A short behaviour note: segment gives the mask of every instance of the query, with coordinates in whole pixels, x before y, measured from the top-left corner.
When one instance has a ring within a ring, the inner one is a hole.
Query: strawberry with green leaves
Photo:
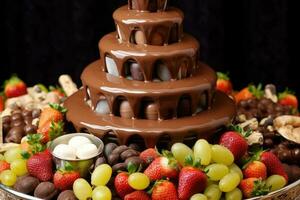
[[[66,95],[63,89],[58,86],[49,86],[49,90],[52,92],[53,92],[59,96],[61,98],[66,97]]]
[[[63,134],[64,128],[64,122],[62,121],[55,122],[53,121],[49,121],[45,124],[36,131],[43,136],[42,140],[40,141],[45,144],[50,141],[51,141],[59,136]]]
[[[255,197],[256,196],[265,195],[269,193],[270,189],[271,188],[267,187],[265,181],[262,180],[258,178],[246,178],[248,179],[243,179],[240,183],[239,188],[240,188],[242,192],[244,197],[247,198]]]
[[[267,169],[264,163],[263,163],[259,161],[252,161],[254,162],[250,162],[248,165],[247,164],[243,170],[243,174],[245,178],[261,178],[262,180],[266,179],[267,175]]]
[[[27,87],[25,83],[15,75],[12,75],[10,79],[5,81],[4,84],[4,92],[6,97],[9,98],[21,96],[27,94]]]
[[[79,172],[74,170],[74,168],[69,162],[65,162],[64,167],[56,171],[53,177],[53,182],[56,188],[62,191],[70,189],[72,189],[74,181],[81,177]]]
[[[135,190],[129,185],[128,180],[129,175],[136,172],[140,170],[141,166],[134,165],[133,163],[129,162],[129,163],[127,166],[127,171],[129,172],[122,172],[118,173],[114,180],[114,184],[117,194],[122,198],[123,198],[128,194],[133,192]]]
[[[200,166],[200,162],[198,161],[193,162],[193,158],[189,155],[186,159],[186,166],[182,168],[179,174],[178,185],[178,196],[180,200],[189,200],[194,194],[203,192],[207,185],[207,177],[205,173],[199,168]]]
[[[21,143],[20,146],[22,150],[23,150],[22,155],[25,159],[28,159],[31,155],[44,151],[46,148],[46,146],[43,142],[42,144],[43,136],[44,135],[38,134],[29,134],[26,136],[26,140]]]
[[[217,78],[216,89],[223,92],[227,94],[231,94],[232,92],[232,84],[228,75],[228,72],[227,74],[219,72],[217,72]]]
[[[179,172],[179,165],[178,163],[171,153],[172,152],[167,151],[163,151],[163,156],[161,156],[157,158],[148,166],[144,172],[144,174],[148,176],[149,177],[151,181],[159,180],[163,178],[177,179]]]
[[[249,131],[245,131],[239,126],[232,126],[229,128],[233,130],[232,131],[228,131],[221,135],[220,139],[219,140],[219,144],[225,147],[231,151],[234,156],[234,160],[237,161],[241,159],[246,153],[248,149],[248,144],[246,139],[244,139],[250,135],[250,133]]]
[[[262,84],[260,84],[256,87],[255,85],[251,84],[249,86],[243,89],[235,95],[235,99],[236,103],[238,103],[243,100],[251,99],[252,98],[256,98],[261,99],[259,98],[263,97],[264,93],[262,89]]]
[[[298,109],[298,101],[297,97],[296,97],[294,92],[288,89],[287,88],[284,92],[280,93],[278,97],[280,98],[278,98],[279,100],[279,104],[287,106],[290,106],[294,108],[294,109]]]
[[[161,181],[156,181],[152,189],[152,195],[151,193],[152,200],[179,200],[177,193],[177,191],[175,185],[171,182],[167,180],[159,180]]]
[[[67,111],[67,109],[63,107],[58,104],[49,104],[49,107],[44,108],[41,113],[39,123],[39,128],[43,127],[45,124],[53,121],[54,122],[58,122],[63,120],[64,119],[64,115]]]

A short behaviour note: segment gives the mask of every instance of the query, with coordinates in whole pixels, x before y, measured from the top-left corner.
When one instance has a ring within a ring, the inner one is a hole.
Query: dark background
[[[71,75],[78,84],[80,75],[86,65],[99,57],[97,45],[98,41],[102,36],[115,29],[113,21],[111,16],[114,10],[128,1],[125,0],[0,0],[0,30],[1,34],[0,41],[0,81],[7,79],[12,73],[16,73],[30,85],[39,82],[47,84],[55,84],[59,75],[66,72]],[[249,83],[267,83],[272,82],[282,87],[288,86],[300,93],[298,74],[293,71],[294,64],[291,60],[289,47],[291,42],[289,35],[290,31],[288,24],[289,17],[290,1],[280,0],[241,0],[237,1],[215,0],[172,0],[172,4],[182,9],[185,13],[185,22],[184,27],[185,31],[195,36],[201,42],[201,60],[207,63],[217,70],[230,72],[235,87],[239,89]]]

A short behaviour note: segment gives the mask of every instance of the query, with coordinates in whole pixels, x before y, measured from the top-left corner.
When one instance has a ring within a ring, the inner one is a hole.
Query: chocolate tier
[[[167,0],[129,0],[129,7],[124,6],[116,10],[113,15],[116,25],[117,31],[104,36],[99,42],[100,60],[95,61],[85,68],[81,77],[84,88],[66,100],[64,105],[68,108],[67,119],[72,122],[78,131],[84,131],[92,133],[102,138],[114,138],[119,144],[127,144],[137,139],[148,147],[152,147],[161,142],[169,143],[200,138],[208,138],[221,127],[230,123],[235,114],[235,106],[233,102],[227,95],[215,92],[216,74],[210,67],[198,61],[200,44],[196,39],[189,35],[182,32],[183,13],[179,10],[174,8],[167,8]]]

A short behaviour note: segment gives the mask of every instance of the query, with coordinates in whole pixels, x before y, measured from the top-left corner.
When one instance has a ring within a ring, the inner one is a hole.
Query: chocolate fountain
[[[193,37],[183,32],[183,13],[179,9],[168,7],[167,0],[128,0],[128,6],[124,6],[116,10],[113,15],[117,31],[104,36],[99,43],[100,58],[86,67],[81,76],[83,88],[65,101],[65,105],[68,109],[67,118],[79,132],[86,132],[91,133],[105,140],[114,140],[120,144],[128,144],[132,142],[143,143],[146,147],[177,142],[187,143],[198,138],[209,138],[219,129],[230,123],[235,114],[235,104],[228,96],[215,90],[216,74],[210,67],[199,61],[200,46],[198,41]]]

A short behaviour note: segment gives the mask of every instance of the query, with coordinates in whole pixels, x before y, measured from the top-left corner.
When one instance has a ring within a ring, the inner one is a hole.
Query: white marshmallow
[[[119,74],[117,66],[115,62],[112,58],[106,56],[105,58],[107,70],[109,74],[116,76],[119,76]]]
[[[85,144],[80,148],[78,148],[76,152],[76,156],[80,159],[85,159],[90,158],[97,154],[97,149],[96,145],[92,144]]]
[[[59,157],[63,159],[76,159],[76,149],[66,144],[60,144],[58,145],[54,148],[54,149],[53,153]]]
[[[76,149],[77,152],[78,148],[82,148],[82,146],[86,144],[90,144],[92,143],[87,137],[81,136],[75,136],[71,138],[68,143],[69,145],[70,146]]]
[[[109,114],[110,112],[109,106],[107,100],[100,100],[97,104],[95,111],[99,114]]]

